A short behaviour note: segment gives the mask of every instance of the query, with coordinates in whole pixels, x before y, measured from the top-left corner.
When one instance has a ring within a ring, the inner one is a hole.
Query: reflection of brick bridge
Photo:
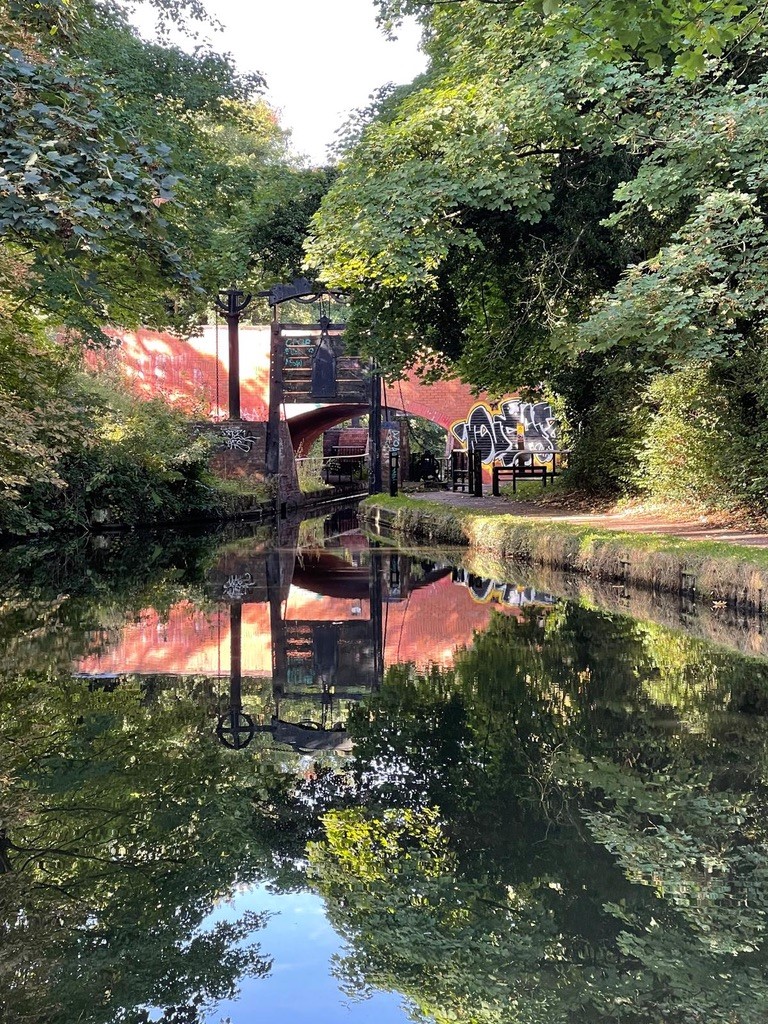
[[[203,329],[200,335],[185,339],[143,329],[119,332],[121,344],[109,353],[109,361],[121,365],[138,392],[148,397],[161,396],[202,418],[224,419],[227,413],[228,369],[227,329],[210,326]],[[412,373],[408,378],[384,388],[382,398],[384,418],[388,410],[404,412],[434,422],[450,432],[454,426],[454,440],[462,434],[461,424],[466,422],[473,407],[486,406],[476,411],[474,436],[482,451],[484,463],[503,455],[503,448],[516,446],[514,422],[507,417],[507,427],[502,431],[493,425],[494,411],[486,393],[473,394],[469,386],[456,379],[426,385]],[[270,328],[256,327],[240,326],[241,413],[244,420],[266,422],[268,407]],[[299,405],[286,403],[285,412],[295,452],[306,452],[313,441],[326,430],[354,416],[367,412],[367,405],[353,404]],[[541,408],[551,416],[548,407],[526,405],[527,410]],[[534,422],[529,412],[520,416]],[[543,432],[540,424],[535,430]]]

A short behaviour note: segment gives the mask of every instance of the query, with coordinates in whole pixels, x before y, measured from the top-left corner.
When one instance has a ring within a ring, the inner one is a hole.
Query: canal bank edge
[[[698,598],[757,613],[768,611],[768,551],[721,541],[690,540],[658,534],[635,534],[579,525],[529,519],[511,514],[488,514],[424,501],[378,495],[365,499],[359,507],[360,520],[373,529],[384,528],[429,543],[466,546],[501,558],[583,574],[594,578],[623,583],[672,594],[695,594]]]

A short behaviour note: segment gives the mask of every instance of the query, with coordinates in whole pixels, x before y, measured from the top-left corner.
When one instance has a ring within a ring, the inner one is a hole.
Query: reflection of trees
[[[542,984],[568,985],[568,979],[557,963],[563,960],[557,920],[546,904],[555,901],[547,879],[537,879],[530,885],[504,889],[489,881],[464,877],[437,808],[383,810],[378,814],[357,810],[333,813],[326,819],[327,839],[310,850],[312,868],[330,908],[331,918],[353,950],[339,962],[339,975],[350,995],[378,988],[402,991],[416,1009],[439,1020],[496,1021],[513,1012],[518,1001],[532,998]],[[553,971],[543,961],[549,957]]]
[[[171,690],[161,678],[72,679],[69,668],[95,637],[126,622],[147,606],[162,612],[184,599],[204,602],[206,565],[219,557],[208,539],[165,538],[162,544],[126,536],[94,544],[82,538],[56,549],[44,544],[15,549],[0,557],[4,599],[0,606],[0,638],[7,661],[0,668],[0,943],[0,1022],[47,1024],[143,1021],[146,1006],[158,1005],[165,1021],[186,1024],[201,1020],[207,1005],[231,994],[241,974],[261,974],[269,967],[250,934],[262,924],[258,914],[202,931],[201,924],[219,899],[237,885],[267,879],[284,888],[305,885],[301,865],[307,838],[318,838],[319,814],[345,799],[334,770],[318,765],[303,775],[262,737],[250,747],[247,758],[226,753],[212,736],[213,688],[205,679],[186,678]]]
[[[204,539],[175,536],[159,545],[132,534],[107,538],[77,537],[57,546],[41,542],[13,548],[0,554],[0,646],[5,654],[4,670],[11,665],[17,673],[47,671],[66,674],[74,661],[93,649],[100,633],[105,634],[113,627],[119,629],[143,608],[152,607],[161,612],[185,599],[203,601],[204,561],[209,545]]]
[[[768,912],[768,845],[766,841],[765,722],[725,711],[765,702],[766,667],[671,634],[566,605],[546,614],[533,609],[524,622],[499,615],[449,672],[391,673],[378,702],[352,722],[358,748],[354,790],[363,807],[334,810],[325,817],[325,839],[311,847],[312,872],[351,951],[337,967],[351,992],[370,986],[404,991],[418,1012],[441,1021],[493,1022],[706,1021],[758,1024],[768,1011],[763,938]],[[689,661],[701,671],[702,686],[694,686]]]
[[[183,699],[150,704],[138,686],[125,681],[112,692],[89,687],[87,681],[41,677],[5,681],[0,726],[6,759],[3,793],[13,784],[15,797],[2,805],[5,873],[0,884],[3,927],[0,977],[9,1021],[141,1021],[143,1004],[164,1007],[165,1020],[195,1022],[206,1004],[232,994],[239,975],[264,973],[269,967],[255,944],[240,944],[262,922],[257,914],[201,932],[200,923],[232,885],[260,877],[259,860],[253,856],[251,821],[252,772],[208,739],[208,726],[193,703]]]
[[[194,558],[182,572],[160,554],[142,577],[92,571],[86,582],[59,561],[52,587],[46,588],[43,560],[30,565],[33,603],[25,606],[21,586],[0,610],[0,639],[8,639],[22,663],[37,662],[48,629],[56,631],[42,670],[4,679],[1,694],[0,864],[2,1020],[47,1024],[141,1022],[147,1005],[158,1004],[167,1024],[197,1022],[208,1004],[230,993],[242,972],[262,973],[267,966],[257,947],[243,945],[260,918],[201,932],[200,925],[217,900],[239,882],[265,880],[282,889],[305,887],[307,843],[313,878],[350,947],[338,970],[352,992],[371,986],[405,991],[418,1011],[442,1021],[595,1024],[599,1021],[758,1024],[768,1008],[763,952],[768,864],[765,828],[766,780],[764,719],[768,677],[765,663],[741,658],[666,630],[569,606],[528,609],[523,619],[499,615],[449,671],[391,670],[381,695],[352,714],[356,759],[299,764],[258,735],[245,757],[223,751],[211,736],[210,688],[165,690],[154,680],[74,681],[59,670],[82,641],[83,623],[104,625],[148,604],[170,604],[199,582]],[[52,593],[71,596],[55,603],[46,620],[38,616]]]

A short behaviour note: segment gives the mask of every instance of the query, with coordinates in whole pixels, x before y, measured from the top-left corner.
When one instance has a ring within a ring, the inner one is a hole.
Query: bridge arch
[[[286,416],[295,456],[307,455],[315,440],[327,430],[354,417],[366,415],[369,411],[369,406],[361,404],[319,405],[301,413]]]
[[[444,429],[451,437],[451,427],[465,416],[476,399],[468,386],[457,379],[439,381],[427,384],[423,383],[417,375],[413,374],[409,377],[391,384],[384,384],[382,390],[382,407],[384,416],[387,409],[402,411],[409,416],[418,417],[436,424]]]

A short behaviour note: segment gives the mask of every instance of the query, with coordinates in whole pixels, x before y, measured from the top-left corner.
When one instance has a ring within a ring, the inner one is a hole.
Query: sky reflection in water
[[[206,924],[236,916],[249,909],[272,914],[262,935],[263,949],[274,958],[274,968],[267,979],[248,979],[243,983],[237,1000],[221,1002],[206,1018],[206,1024],[219,1024],[222,1018],[231,1020],[232,1024],[254,1024],[269,1020],[302,1021],[309,1016],[315,1024],[398,1024],[409,1019],[401,1007],[402,999],[395,994],[375,993],[368,999],[358,1002],[344,998],[330,972],[331,957],[342,949],[340,940],[327,920],[322,900],[313,893],[271,893],[260,885],[246,892],[236,893],[229,904],[216,909]]]

